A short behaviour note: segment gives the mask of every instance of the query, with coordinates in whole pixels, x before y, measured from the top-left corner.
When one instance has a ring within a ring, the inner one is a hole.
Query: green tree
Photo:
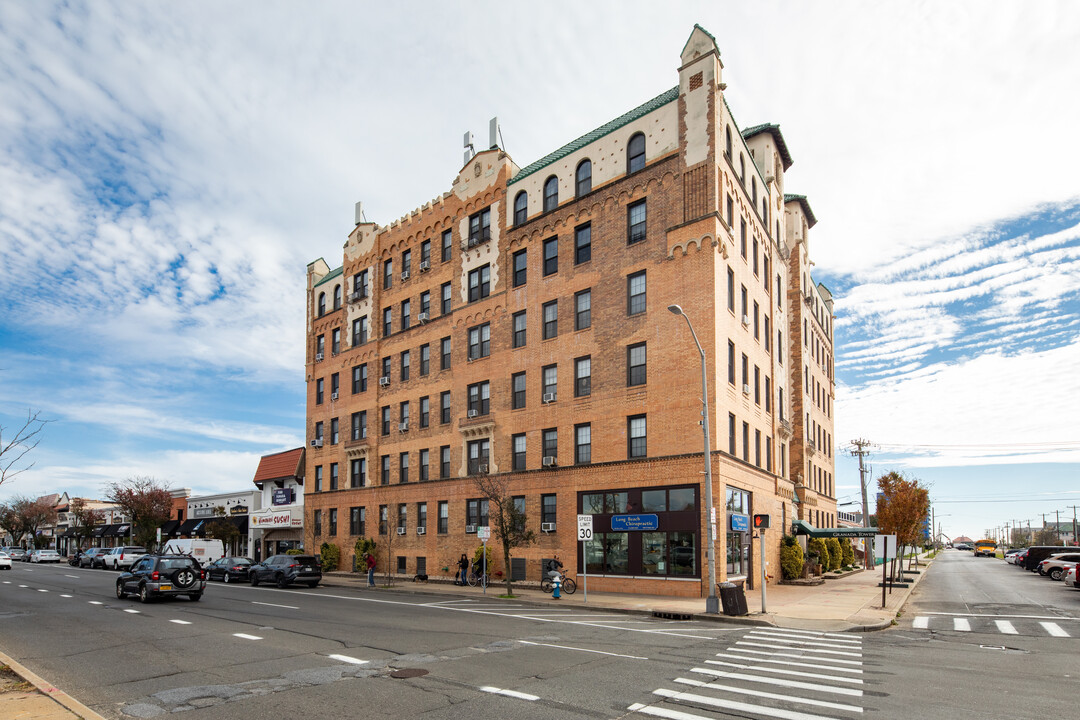
[[[109,483],[107,487],[107,499],[117,504],[132,525],[134,539],[136,543],[145,547],[152,547],[156,542],[156,533],[158,528],[172,516],[172,499],[167,483],[148,476],[136,476],[125,480]]]
[[[489,522],[495,537],[501,544],[506,596],[513,596],[511,572],[511,552],[516,548],[530,545],[535,542],[535,532],[527,528],[523,496],[516,498],[509,493],[508,475],[498,475],[480,474],[473,477],[474,484],[482,497],[488,500],[488,512]]]
[[[80,550],[89,544],[89,539],[98,523],[104,518],[104,513],[99,510],[90,508],[83,498],[73,498],[69,505],[70,521],[69,526],[73,531],[76,539],[76,551]]]

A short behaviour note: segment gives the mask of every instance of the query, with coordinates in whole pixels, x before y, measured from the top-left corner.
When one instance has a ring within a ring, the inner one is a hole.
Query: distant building
[[[253,556],[258,560],[293,549],[304,549],[304,495],[305,449],[302,447],[261,457],[253,482],[260,491],[262,509],[252,514],[250,520],[253,533]],[[310,552],[317,552],[318,548],[308,548]]]

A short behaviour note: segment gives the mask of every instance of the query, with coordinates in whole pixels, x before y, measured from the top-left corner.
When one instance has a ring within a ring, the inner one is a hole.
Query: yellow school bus
[[[995,557],[997,544],[995,540],[989,539],[982,539],[974,542],[974,557],[982,556]]]

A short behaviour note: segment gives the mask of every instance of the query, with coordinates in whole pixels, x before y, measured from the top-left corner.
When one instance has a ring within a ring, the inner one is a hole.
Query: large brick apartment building
[[[358,219],[335,270],[320,258],[308,266],[306,545],[315,550],[325,541],[341,547],[343,567],[351,566],[355,540],[363,535],[379,540],[380,570],[450,576],[459,555],[475,551],[488,512],[473,479],[476,474],[504,474],[538,541],[514,552],[513,568],[495,568],[527,580],[540,580],[543,560],[557,553],[578,575],[587,567],[591,589],[691,596],[708,595],[700,356],[686,320],[667,309],[682,306],[706,354],[718,579],[746,576],[752,586],[760,563],[748,516],[767,512],[775,529],[766,535],[769,566],[777,569],[780,530],[796,518],[834,525],[831,297],[810,278],[807,233],[815,221],[805,197],[784,195],[784,174],[792,161],[777,125],[740,131],[724,99],[723,66],[713,36],[696,26],[682,52],[678,85],[522,169],[495,144],[465,162],[448,192],[385,227]],[[654,530],[613,531],[615,515],[655,515]],[[583,554],[575,532],[578,513],[593,514],[595,537]]]

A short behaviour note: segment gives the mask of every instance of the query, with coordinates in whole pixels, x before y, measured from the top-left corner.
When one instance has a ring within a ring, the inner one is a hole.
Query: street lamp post
[[[710,441],[706,355],[697,337],[691,321],[678,304],[668,306],[668,310],[674,314],[683,316],[687,323],[701,357],[702,392],[703,398],[702,422],[704,442],[705,501],[708,509],[706,517],[707,531],[706,553],[709,573],[709,593],[706,600],[706,614],[719,614],[719,602],[716,593],[716,575],[714,551],[715,544],[714,529],[712,486]]]

